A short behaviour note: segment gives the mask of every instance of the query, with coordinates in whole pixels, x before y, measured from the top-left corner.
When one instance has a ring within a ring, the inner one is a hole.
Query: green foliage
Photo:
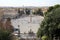
[[[43,13],[41,9],[38,9],[37,11],[32,14],[39,15],[43,16]]]
[[[45,16],[50,12],[60,7],[60,5],[58,3],[57,5],[49,7],[49,8],[45,14]]]
[[[59,4],[58,4],[54,6],[54,9],[59,8],[60,6]]]
[[[28,16],[30,13],[30,9],[27,9],[26,7],[25,11]]]
[[[18,9],[18,13],[20,13],[20,9]]]
[[[51,12],[53,10],[53,6],[51,6],[50,8],[49,6],[48,12]]]
[[[20,11],[20,9],[18,9],[18,13],[19,15],[17,16],[22,16],[23,13],[24,15],[24,11]]]
[[[48,40],[48,36],[42,36],[42,40]]]
[[[37,33],[38,37],[40,37],[45,36],[43,35],[50,36],[53,32],[54,30],[59,29],[60,29],[60,8],[57,8],[55,9],[50,12],[48,12],[48,13],[44,18],[44,20],[43,20]]]
[[[0,29],[0,40],[11,40],[11,37],[9,36],[11,33],[9,31],[3,30]]]

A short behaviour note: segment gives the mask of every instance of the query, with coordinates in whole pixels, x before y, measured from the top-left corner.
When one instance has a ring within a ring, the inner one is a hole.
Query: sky
[[[60,4],[60,0],[0,0],[0,6],[6,6],[15,7],[28,6],[50,6],[58,4]]]

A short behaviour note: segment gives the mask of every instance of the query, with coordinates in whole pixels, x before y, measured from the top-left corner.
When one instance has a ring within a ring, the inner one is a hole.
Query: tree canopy
[[[59,8],[60,6],[59,4],[58,4],[54,6],[50,6],[45,14],[45,16],[50,12],[56,9],[57,8]]]
[[[30,15],[30,9],[25,8],[27,9],[25,9],[26,15]]]
[[[44,17],[44,19],[41,24],[39,30],[38,28],[37,36],[40,37],[45,36],[43,35],[49,36],[54,33],[56,29],[60,29],[60,7],[59,7],[55,9],[54,8],[51,12],[47,12],[49,13]]]
[[[9,31],[0,29],[0,40],[11,40],[10,34],[11,34]]]
[[[39,15],[43,16],[43,13],[41,9],[38,9],[37,11],[32,14]]]

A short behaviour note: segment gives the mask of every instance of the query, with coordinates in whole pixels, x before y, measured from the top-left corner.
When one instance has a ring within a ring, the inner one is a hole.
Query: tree
[[[0,19],[0,29],[4,29],[3,24],[3,19]]]
[[[21,15],[25,12],[22,11],[21,12],[19,8],[18,11],[18,13],[17,17],[23,16]]]
[[[54,6],[54,9],[59,8],[60,6],[59,4],[58,4]]]
[[[52,36],[52,33],[56,32],[53,30],[60,29],[60,8],[57,8],[55,9],[50,12],[45,16],[43,21],[42,22],[40,27],[37,33],[38,37],[41,37],[45,35],[47,36],[52,40],[51,38]],[[50,37],[50,36],[51,36],[51,37]]]
[[[3,19],[0,20],[0,40],[11,40],[12,35],[10,34],[13,32],[13,28],[11,24],[11,19],[9,18],[7,18],[7,21],[5,25],[4,24],[5,20]]]
[[[30,9],[27,9],[26,7],[25,11],[27,15],[30,15]]]
[[[39,9],[35,12],[34,13],[35,15],[39,15],[43,16],[43,13],[41,9]]]
[[[11,33],[9,31],[0,29],[0,40],[11,40],[11,36],[10,35]]]
[[[50,6],[45,14],[45,16],[50,12],[53,10],[55,10],[55,9],[60,7],[60,5],[58,4],[54,6]]]
[[[49,6],[48,12],[51,12],[53,10],[53,6],[51,6],[50,8]]]
[[[20,13],[20,9],[18,9],[18,13]]]
[[[7,30],[11,32],[15,31],[14,30],[14,29],[11,23],[11,19],[9,18],[8,17],[5,23],[5,26],[4,26],[6,30]]]

